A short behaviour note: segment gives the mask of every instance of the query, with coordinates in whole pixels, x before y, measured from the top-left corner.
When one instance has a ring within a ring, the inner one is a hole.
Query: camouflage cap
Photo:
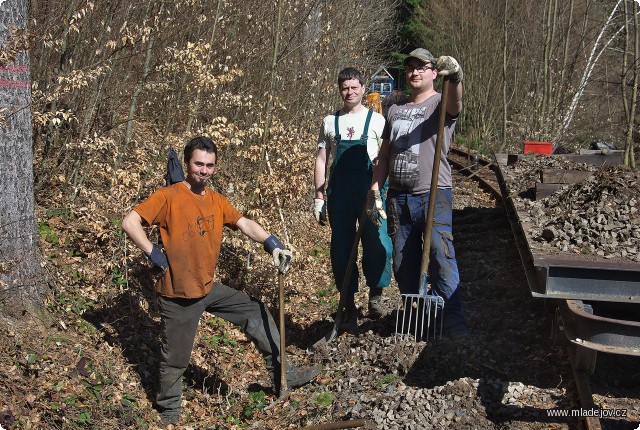
[[[429,50],[422,48],[417,48],[410,52],[409,55],[405,58],[404,63],[405,64],[408,62],[410,58],[415,58],[425,63],[432,63],[436,61],[434,57]]]

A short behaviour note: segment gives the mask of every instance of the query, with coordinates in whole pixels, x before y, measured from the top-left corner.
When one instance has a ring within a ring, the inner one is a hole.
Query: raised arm
[[[448,93],[447,108],[446,108],[448,115],[455,118],[459,115],[462,109],[462,97],[463,91],[461,82],[455,83],[451,81],[448,81],[449,89]]]
[[[440,76],[448,77],[449,92],[446,109],[448,114],[452,117],[457,117],[461,111],[462,107],[462,89],[463,71],[457,60],[453,57],[449,56],[442,56],[437,59],[436,68]]]

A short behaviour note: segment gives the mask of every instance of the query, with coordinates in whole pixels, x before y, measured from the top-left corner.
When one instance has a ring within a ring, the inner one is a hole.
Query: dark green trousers
[[[198,322],[205,311],[224,319],[243,329],[263,354],[269,374],[273,377],[275,365],[279,368],[279,345],[280,339],[278,329],[265,304],[241,291],[236,290],[220,283],[215,283],[208,295],[197,299],[168,298],[159,296],[158,300],[161,312],[163,340],[161,350],[161,359],[159,372],[160,386],[156,401],[157,406],[166,414],[181,413],[182,377],[189,363]]]

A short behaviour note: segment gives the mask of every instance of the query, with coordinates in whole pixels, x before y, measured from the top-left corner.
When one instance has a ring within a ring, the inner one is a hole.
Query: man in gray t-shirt
[[[433,290],[445,300],[444,325],[446,333],[452,336],[470,336],[459,295],[459,274],[453,245],[452,226],[452,188],[451,169],[446,159],[456,122],[462,107],[462,70],[454,57],[442,56],[437,59],[426,49],[418,48],[411,52],[405,61],[406,78],[410,91],[409,99],[389,107],[387,122],[382,136],[383,141],[374,170],[371,188],[369,192],[367,208],[372,220],[386,219],[389,213],[388,231],[393,243],[393,271],[401,293],[414,295],[419,289],[423,234],[428,206],[434,156],[440,157],[438,184],[434,210],[434,222],[431,238],[428,277]],[[442,153],[435,154],[441,95],[433,88],[437,75],[448,76],[449,96],[446,105],[446,114]],[[388,176],[389,182],[386,205],[387,211],[383,209],[380,190]]]
[[[441,95],[437,93],[418,104],[406,101],[393,105],[389,110],[387,115],[388,121],[382,137],[390,141],[389,166],[389,184],[391,188],[417,194],[428,192],[430,187],[432,172],[434,151],[436,143],[438,122],[438,110],[440,103]],[[451,168],[446,158],[450,145],[457,118],[447,116],[445,126],[439,171],[438,188],[452,188]]]

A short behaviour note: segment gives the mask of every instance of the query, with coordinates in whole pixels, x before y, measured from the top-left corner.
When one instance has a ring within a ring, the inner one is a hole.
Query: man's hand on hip
[[[153,245],[153,247],[150,255],[145,255],[150,262],[155,266],[159,267],[163,272],[167,270],[168,266],[168,261],[164,253],[157,245]]]

